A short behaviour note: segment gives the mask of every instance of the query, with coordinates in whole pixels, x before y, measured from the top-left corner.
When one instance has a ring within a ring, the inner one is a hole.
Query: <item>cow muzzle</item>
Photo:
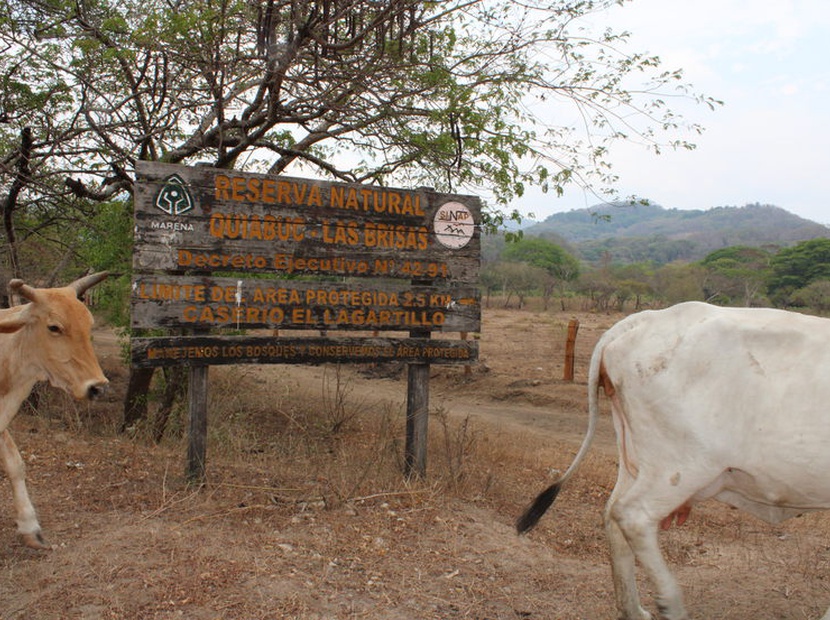
[[[86,396],[89,400],[93,400],[99,397],[105,393],[108,389],[109,381],[105,380],[88,384],[86,391]]]

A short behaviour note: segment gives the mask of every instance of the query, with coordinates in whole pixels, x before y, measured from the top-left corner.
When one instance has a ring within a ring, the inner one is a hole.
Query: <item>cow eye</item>
[[[59,325],[53,324],[52,325],[48,325],[48,329],[51,333],[55,334],[59,334],[62,333],[62,329]]]

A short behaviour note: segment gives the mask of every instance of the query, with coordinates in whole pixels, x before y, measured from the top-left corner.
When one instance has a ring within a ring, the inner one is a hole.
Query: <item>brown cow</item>
[[[36,514],[27,492],[23,460],[8,430],[9,424],[37,381],[46,381],[79,399],[95,397],[108,383],[95,356],[91,342],[92,315],[79,298],[87,289],[105,278],[108,273],[102,272],[84,277],[63,288],[43,289],[32,288],[19,279],[11,280],[9,291],[27,299],[29,303],[0,311],[0,458],[11,483],[18,527],[25,544],[34,548],[45,548]]]

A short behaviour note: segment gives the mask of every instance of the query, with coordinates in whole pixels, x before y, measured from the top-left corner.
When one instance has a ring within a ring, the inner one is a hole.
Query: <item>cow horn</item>
[[[21,279],[15,278],[10,281],[8,288],[11,293],[15,293],[30,301],[34,301],[36,296],[35,289],[28,285]]]
[[[85,276],[68,285],[70,287],[74,289],[79,297],[83,295],[85,291],[106,278],[110,273],[106,271],[102,271]]]

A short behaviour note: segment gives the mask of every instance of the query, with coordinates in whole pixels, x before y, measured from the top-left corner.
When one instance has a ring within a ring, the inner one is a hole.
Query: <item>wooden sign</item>
[[[168,329],[180,334],[131,340],[132,365],[139,368],[173,365],[189,366],[190,421],[187,477],[204,481],[207,428],[207,369],[213,364],[408,361],[407,434],[404,459],[406,474],[425,476],[429,369],[432,363],[468,363],[478,358],[478,340],[432,338],[452,332],[474,332],[480,330],[480,297],[476,287],[479,269],[481,205],[478,198],[430,191],[367,186],[137,161],[134,199],[135,223],[131,327],[138,329]],[[313,337],[274,337],[250,332],[258,329],[318,330],[325,335]],[[347,337],[332,337],[329,332],[351,331]]]
[[[475,283],[478,276],[480,248],[480,202],[476,197],[441,194],[425,190],[411,191],[250,174],[199,167],[195,168],[138,162],[135,198],[135,272],[186,272],[190,273],[251,272],[296,276],[357,277],[419,279]]]
[[[404,331],[427,328],[431,331],[466,332],[478,331],[480,327],[479,292],[472,286],[413,286],[400,283],[328,282],[275,279],[227,278],[176,276],[136,275],[133,287],[132,328],[214,329],[218,328],[245,329],[258,328],[316,330],[345,329],[380,331]]]
[[[269,329],[368,332],[417,332],[421,335],[480,331],[480,295],[476,285],[479,269],[481,204],[477,197],[443,194],[427,190],[394,189],[145,162],[136,163],[134,276],[132,295],[132,327],[138,329],[171,329],[180,333],[227,334],[227,330]],[[477,340],[463,344],[464,357],[454,357],[460,341],[432,338],[430,349],[446,348],[444,355],[414,356],[402,353],[420,347],[418,338],[405,347],[397,339],[379,358],[407,361],[470,362],[478,358]],[[321,346],[315,356],[224,355],[210,363],[317,363],[349,360],[341,354],[325,355],[333,348]],[[142,367],[177,363],[175,354],[149,355],[157,349],[144,341],[133,340],[132,364]],[[237,351],[230,335],[214,335],[227,340],[227,346],[217,345],[219,351]],[[353,361],[368,361],[365,353],[356,353]]]
[[[246,336],[240,337],[195,337],[136,338],[131,341],[138,367],[153,367],[173,364],[187,366],[262,363],[294,363],[347,362],[378,363],[392,361],[425,364],[467,363],[473,360],[477,351],[476,341],[362,337],[321,338],[299,338],[289,337],[271,338]]]

